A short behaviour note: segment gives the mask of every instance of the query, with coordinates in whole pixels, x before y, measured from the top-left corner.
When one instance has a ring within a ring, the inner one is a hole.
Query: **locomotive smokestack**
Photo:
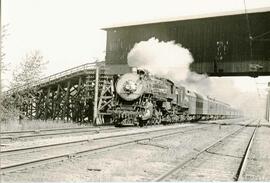
[[[134,67],[130,70],[134,73],[136,73],[137,72],[137,68]]]

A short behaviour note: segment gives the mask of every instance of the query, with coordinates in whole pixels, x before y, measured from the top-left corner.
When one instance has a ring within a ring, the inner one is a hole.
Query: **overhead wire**
[[[250,53],[251,60],[253,57],[252,42],[253,38],[251,34],[250,22],[248,13],[247,12],[246,0],[242,0],[244,1],[244,8],[245,14],[247,25],[248,34],[249,38]]]
[[[261,34],[257,36],[254,36],[253,39],[257,39],[262,37],[268,34],[270,34],[270,31],[268,31],[266,32]]]

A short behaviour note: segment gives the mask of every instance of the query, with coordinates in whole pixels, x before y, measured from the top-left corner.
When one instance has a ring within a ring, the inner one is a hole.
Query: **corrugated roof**
[[[233,15],[245,14],[245,10],[243,9],[244,10],[231,11],[227,11],[215,13],[211,13],[195,15],[186,16],[174,17],[168,18],[164,18],[153,20],[143,21],[133,22],[121,24],[116,24],[108,26],[102,28],[103,30],[116,28],[132,26],[141,25],[151,24],[158,23],[171,22],[185,20],[198,19],[214,17],[228,16]],[[270,12],[270,7],[266,7],[264,8],[248,9],[247,12],[248,14],[253,13],[259,13],[266,12]]]

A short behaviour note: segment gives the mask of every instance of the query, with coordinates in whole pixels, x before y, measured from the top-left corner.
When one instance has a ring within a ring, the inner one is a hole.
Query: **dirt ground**
[[[240,164],[248,143],[253,132],[253,128],[244,128],[244,130],[237,134],[228,138],[206,152],[202,154],[192,161],[184,166],[183,168],[176,172],[168,179],[163,180],[166,181],[224,181],[234,181]]]
[[[270,181],[270,126],[268,127],[260,127],[257,132],[255,137],[248,161],[246,170],[244,174],[244,181]]]

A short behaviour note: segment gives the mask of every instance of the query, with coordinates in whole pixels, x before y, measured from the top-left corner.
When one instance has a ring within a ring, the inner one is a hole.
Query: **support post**
[[[2,21],[1,23],[2,15],[2,1],[0,0],[0,45],[1,43],[0,48],[0,103],[2,100],[2,69],[3,71],[2,66],[2,44],[3,40],[2,39],[2,30],[3,32],[2,27]]]
[[[53,120],[55,108],[55,91],[53,90],[50,92],[52,93],[51,100],[51,109],[50,118]]]
[[[269,123],[269,116],[270,118],[269,114],[270,110],[269,112],[270,108],[269,110],[270,104],[270,89],[268,88],[268,93],[266,99],[266,114],[265,118]],[[268,83],[268,87],[269,87],[270,83]]]
[[[53,114],[53,120],[54,120],[59,116],[61,108],[60,110],[60,102],[61,102],[59,98],[60,96],[60,84],[57,85],[56,98],[53,100],[55,100],[55,104]]]
[[[70,92],[71,82],[70,79],[67,83],[67,87],[64,101],[64,108],[62,118],[64,120],[66,116],[66,121],[69,121],[69,106],[70,108],[69,104],[70,106],[69,98]]]
[[[77,122],[82,122],[82,117],[83,119],[80,105],[81,95],[82,79],[82,77],[79,77],[78,82],[77,93],[77,97],[74,99],[75,101],[73,113],[74,113],[74,120]]]
[[[29,99],[27,98],[28,99],[24,99],[25,107],[25,115],[28,119],[29,115]],[[28,96],[27,95],[27,97],[28,97]]]
[[[36,102],[36,119],[40,118],[41,112],[41,108],[42,102],[41,104],[42,100],[41,102],[42,98],[42,94],[43,95],[42,91],[40,91],[38,97],[37,101]]]
[[[34,119],[33,118],[33,98],[31,96],[30,103],[30,120]]]
[[[99,66],[96,67],[95,80],[95,87],[94,100],[93,119],[93,124],[96,124],[97,117],[98,113],[97,115],[98,112],[97,109],[98,105],[97,107],[98,103],[98,97],[99,81]]]
[[[47,91],[47,93],[45,101],[45,113],[44,117],[46,121],[49,117],[49,109],[50,111],[49,107],[50,101],[50,96],[51,88],[49,87]]]

